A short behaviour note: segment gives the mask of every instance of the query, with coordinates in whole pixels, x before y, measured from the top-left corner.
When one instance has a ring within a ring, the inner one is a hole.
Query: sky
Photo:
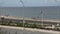
[[[38,6],[36,7],[41,6],[60,6],[60,0],[55,0],[57,1],[53,0],[22,0],[23,1],[25,6],[28,7],[33,7],[36,6],[34,7]],[[20,1],[20,0],[0,0],[0,6],[3,7],[22,7],[23,6],[21,2]]]

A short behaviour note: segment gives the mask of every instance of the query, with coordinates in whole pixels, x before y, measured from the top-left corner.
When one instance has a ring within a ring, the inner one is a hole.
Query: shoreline
[[[22,17],[20,18],[15,17],[11,16],[6,17],[8,16],[0,16],[0,18],[5,17],[3,18],[10,19],[21,20],[23,20],[23,18]],[[43,21],[48,22],[54,22],[52,23],[57,22],[55,23],[60,22],[60,20],[52,19],[46,19],[48,18],[44,19]],[[38,18],[25,18],[24,20],[28,20],[37,21],[42,21],[40,17],[40,19]]]
[[[58,31],[46,30],[40,29],[30,28],[18,27],[10,26],[6,26],[0,25],[0,28],[4,28],[13,29],[24,30],[33,31],[37,32],[35,31],[47,33],[52,33],[59,34],[60,32]]]

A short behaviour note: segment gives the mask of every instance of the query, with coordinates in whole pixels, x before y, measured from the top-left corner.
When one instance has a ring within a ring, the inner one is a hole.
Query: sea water
[[[49,6],[51,7],[24,7],[26,8],[20,7],[0,7],[0,15],[5,15],[6,17],[6,15],[18,17],[19,17],[32,18],[42,18],[42,15],[44,19],[60,19],[60,7],[58,6],[51,6],[53,7]]]

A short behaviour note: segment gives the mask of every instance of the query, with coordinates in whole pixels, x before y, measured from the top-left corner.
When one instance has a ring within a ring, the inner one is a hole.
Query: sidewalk
[[[19,29],[24,30],[35,31],[41,32],[52,33],[59,34],[60,32],[58,31],[46,30],[39,29],[31,28],[27,28],[19,27],[7,26],[0,25],[0,28],[8,28],[13,29],[17,29],[21,30]]]

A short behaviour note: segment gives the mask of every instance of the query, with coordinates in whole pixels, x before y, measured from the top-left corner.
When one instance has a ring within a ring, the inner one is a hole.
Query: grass
[[[1,23],[3,22],[0,22],[0,25],[4,25],[11,26],[21,27],[32,28],[42,29],[46,29],[46,28],[44,28],[52,25],[47,25],[43,24],[45,25],[38,24],[32,23],[34,24],[24,23],[25,24],[21,23],[17,22],[18,23],[12,23],[11,20],[8,24],[8,22],[5,23],[6,22]],[[57,28],[54,28],[53,30],[55,30],[58,31],[56,30],[60,31],[60,29],[56,27]],[[52,29],[49,29],[49,30],[52,30]],[[48,30],[48,29],[47,27],[47,30]]]

